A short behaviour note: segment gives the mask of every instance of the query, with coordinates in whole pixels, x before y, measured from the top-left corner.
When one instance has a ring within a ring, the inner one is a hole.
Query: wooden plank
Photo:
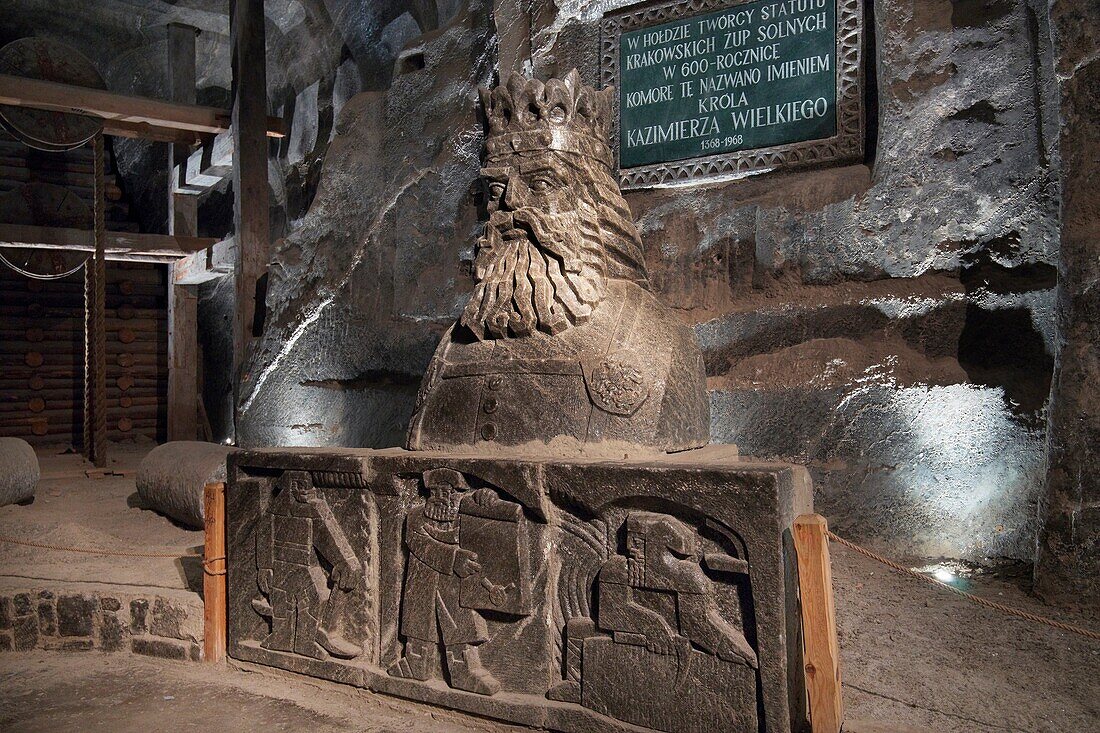
[[[231,115],[224,110],[215,108],[112,93],[107,91],[9,75],[0,73],[0,104],[90,115],[117,122],[211,134],[215,134],[229,130]],[[268,118],[265,113],[262,125],[266,136],[280,138],[285,136],[285,125],[280,118]],[[131,127],[136,132],[141,128]]]
[[[840,662],[827,534],[827,521],[817,513],[799,516],[794,523],[793,534],[797,558],[803,630],[805,675],[809,699],[811,728],[814,733],[839,733],[843,720]]]
[[[210,133],[202,133],[191,130],[180,130],[152,125],[143,122],[139,123],[116,120],[103,120],[104,134],[109,136],[148,140],[146,141],[172,143],[184,145],[197,145],[210,136]]]
[[[226,574],[227,568],[225,530],[225,483],[207,483],[204,489],[204,522],[205,526],[204,569],[204,661],[218,664],[224,660],[226,644]]]
[[[234,366],[235,406],[239,399],[242,372],[255,329],[257,283],[267,267],[269,245],[268,145],[264,134],[267,102],[265,37],[263,0],[232,0],[230,24],[233,89],[232,124],[234,149],[236,154],[233,175],[235,237],[239,250],[236,271],[236,311],[234,323]]]
[[[211,248],[202,252],[197,252],[178,260],[173,264],[171,275],[176,285],[198,285],[234,273],[237,252],[235,237],[230,237],[217,243]]]
[[[212,238],[121,232],[106,232],[105,255],[108,260],[147,261],[161,263],[171,261],[205,249],[214,245],[219,240]],[[95,252],[94,236],[92,232],[79,229],[22,225],[0,224],[0,247],[14,247],[34,249],[58,249]]]

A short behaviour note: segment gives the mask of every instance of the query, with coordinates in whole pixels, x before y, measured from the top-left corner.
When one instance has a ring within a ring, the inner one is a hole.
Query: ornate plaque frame
[[[861,160],[864,154],[865,136],[863,17],[863,0],[835,0],[837,31],[836,46],[837,110],[837,134],[827,138],[619,169],[619,184],[624,190],[695,181],[704,183],[709,179],[731,175],[782,169],[818,167]],[[601,22],[600,83],[602,87],[618,84],[620,37],[622,33],[681,19],[701,13],[725,9],[754,0],[657,0],[630,6],[605,14]],[[617,162],[619,158],[619,116],[617,106],[611,138]]]

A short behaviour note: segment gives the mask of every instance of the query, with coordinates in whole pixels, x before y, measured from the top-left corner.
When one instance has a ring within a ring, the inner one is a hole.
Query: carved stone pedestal
[[[285,450],[231,455],[227,499],[229,574],[229,654],[235,658],[524,725],[567,731],[791,731],[804,717],[794,560],[788,527],[797,515],[811,510],[809,479],[801,467],[739,459],[733,447],[715,447],[636,460],[483,456],[397,450]]]

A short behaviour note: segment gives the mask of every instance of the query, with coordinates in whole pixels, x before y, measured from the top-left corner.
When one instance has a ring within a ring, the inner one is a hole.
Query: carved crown
[[[612,118],[614,87],[609,87],[598,91],[584,84],[577,70],[573,69],[563,79],[553,78],[543,82],[512,73],[495,89],[478,88],[488,122],[489,130],[486,145],[489,157],[519,152],[552,149],[594,158],[610,168],[614,162],[608,141]]]

